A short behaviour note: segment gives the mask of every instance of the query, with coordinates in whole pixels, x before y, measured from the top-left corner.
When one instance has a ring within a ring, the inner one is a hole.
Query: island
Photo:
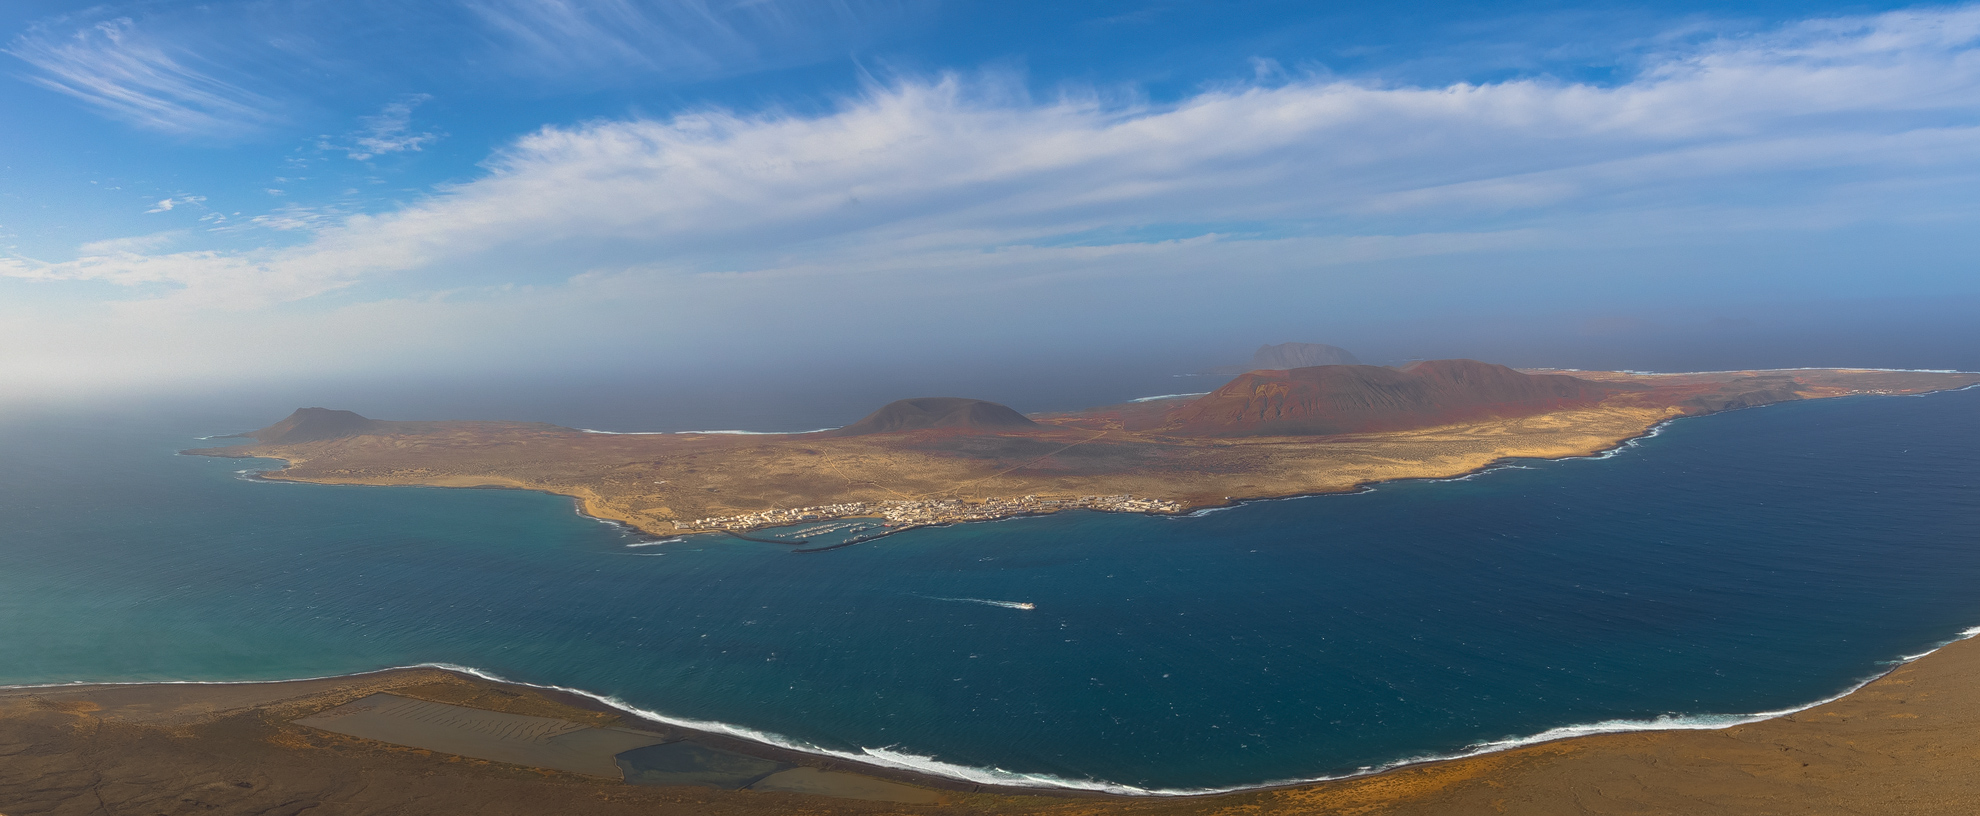
[[[1841,697],[1773,718],[1723,728],[1595,734],[1392,768],[1342,779],[1199,795],[1147,796],[981,785],[848,757],[809,753],[653,719],[579,691],[512,683],[432,664],[295,682],[26,685],[0,689],[0,810],[7,812],[280,813],[543,813],[874,814],[921,813],[1195,816],[1264,813],[1967,813],[1980,793],[1980,778],[1966,771],[1980,747],[1980,626]],[[1980,385],[1978,373],[1828,369],[1667,374],[1514,369],[1473,361],[1440,359],[1395,368],[1342,364],[1245,371],[1210,393],[1143,400],[1073,412],[1025,415],[994,402],[952,397],[901,399],[844,428],[803,434],[606,433],[524,422],[374,420],[349,411],[312,407],[201,455],[280,458],[287,466],[262,478],[318,483],[522,488],[574,496],[584,512],[658,536],[716,533],[796,544],[831,535],[844,540],[813,552],[921,526],[1076,509],[1159,514],[1190,513],[1252,499],[1341,491],[1388,479],[1458,477],[1509,459],[1601,455],[1680,418],[1808,399],[1921,393]]]
[[[1457,477],[1510,459],[1582,457],[1613,449],[1678,418],[1797,400],[1872,394],[1916,394],[1980,384],[1980,374],[1944,371],[1805,369],[1666,374],[1516,369],[1472,360],[1431,360],[1398,367],[1345,364],[1247,371],[1207,394],[1150,399],[1068,413],[1024,414],[990,401],[959,398],[899,399],[843,429],[796,434],[606,433],[539,423],[488,421],[380,421],[342,410],[304,408],[272,426],[240,435],[245,443],[187,453],[279,459],[287,465],[260,478],[314,483],[519,488],[573,496],[585,514],[659,537],[811,525],[768,540],[833,548],[919,527],[1079,509],[1176,515],[1256,499],[1348,491],[1384,480]]]

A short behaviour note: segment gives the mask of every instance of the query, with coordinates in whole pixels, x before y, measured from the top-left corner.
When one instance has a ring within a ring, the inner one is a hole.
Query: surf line
[[[1799,706],[1753,714],[1666,716],[1650,720],[1613,720],[1554,728],[1534,735],[1477,743],[1452,753],[1415,755],[1342,773],[1219,787],[1183,788],[1149,788],[1094,779],[1071,779],[1044,773],[1012,771],[995,766],[964,766],[890,747],[858,747],[857,752],[823,747],[769,732],[727,723],[671,715],[638,707],[614,695],[604,695],[572,687],[514,680],[477,668],[450,663],[428,662],[358,673],[271,681],[74,681],[0,686],[4,690],[90,685],[238,685],[360,677],[403,669],[432,668],[461,673],[491,681],[579,695],[643,719],[709,734],[729,736],[811,755],[841,759],[853,763],[974,783],[1022,790],[1044,788],[1101,792],[1127,796],[1188,797],[1280,788],[1370,776],[1395,769],[1444,760],[1466,758],[1549,741],[1601,733],[1621,733],[1662,730],[1716,730],[1793,714],[1847,697],[1904,664],[1920,659],[1956,642],[1980,636],[1980,625],[1963,630],[1929,650],[1887,662],[1886,667],[1838,694]],[[941,599],[986,602],[980,599]]]
[[[1037,607],[1034,603],[971,598],[959,598],[932,596],[916,596],[930,600],[954,602],[973,603],[1005,608],[1024,610],[1033,610]]]

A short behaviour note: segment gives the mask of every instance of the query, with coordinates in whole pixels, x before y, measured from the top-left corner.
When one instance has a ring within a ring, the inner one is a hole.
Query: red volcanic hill
[[[1163,432],[1200,436],[1317,435],[1401,430],[1492,418],[1515,417],[1595,404],[1621,388],[1561,375],[1529,375],[1507,367],[1470,360],[1456,359],[1418,362],[1399,369],[1361,365],[1335,365],[1245,373],[1210,394],[1170,411]]]
[[[239,435],[249,437],[263,444],[287,444],[334,439],[364,434],[375,429],[380,423],[350,411],[314,407],[299,409],[280,422],[259,430]]]
[[[1025,430],[1039,428],[1038,424],[1007,406],[987,401],[962,398],[913,398],[892,402],[859,421],[831,433],[837,436],[847,436],[935,429],[971,431]]]

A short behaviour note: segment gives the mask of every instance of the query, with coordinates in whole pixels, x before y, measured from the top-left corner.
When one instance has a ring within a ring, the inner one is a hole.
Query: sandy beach
[[[793,751],[634,716],[590,697],[430,667],[275,683],[81,685],[0,689],[0,814],[55,813],[763,813],[1206,814],[1275,813],[1435,814],[1468,813],[1568,814],[1967,813],[1980,798],[1980,782],[1969,771],[1980,750],[1980,645],[1966,639],[1906,665],[1844,697],[1784,716],[1716,730],[1647,731],[1575,737],[1342,780],[1213,795],[1141,797],[983,786]],[[1287,456],[1311,457],[1317,475],[1364,457],[1412,476],[1465,474],[1506,455],[1508,440],[1564,447],[1516,455],[1587,455],[1672,419],[1673,413],[1620,407],[1592,415],[1545,415],[1507,423],[1305,443],[1301,452],[1281,441],[1250,444],[1284,447],[1262,470],[1206,471],[1213,478],[1298,480]],[[514,456],[536,437],[482,436],[470,428],[419,436],[419,443],[457,454]],[[312,455],[405,457],[395,437],[363,437],[361,443],[323,443]],[[1178,473],[1129,469],[1105,478],[1176,479]],[[402,483],[445,483],[433,470],[414,470]],[[1461,456],[1441,452],[1456,439],[1477,447]],[[551,449],[567,452],[558,432],[542,432]],[[1232,455],[1218,443],[1199,446],[1213,456]],[[576,474],[595,460],[564,463]],[[740,451],[721,449],[730,465]],[[609,474],[604,487],[628,480]]]
[[[1980,642],[1965,639],[1905,665],[1841,699],[1778,718],[1716,730],[1649,731],[1577,737],[1333,782],[1210,796],[1142,798],[987,789],[832,761],[637,720],[583,697],[426,668],[282,683],[87,685],[0,689],[0,814],[79,813],[485,813],[492,814],[693,812],[715,814],[804,813],[1165,814],[1310,813],[1398,814],[1509,813],[1534,814],[1964,814],[1980,801],[1980,778],[1970,772],[1980,746]],[[594,764],[590,773],[497,761],[346,734],[318,727],[377,695],[421,713],[429,725],[378,735],[412,743],[451,733],[454,751],[488,753],[488,743],[534,739],[584,733],[615,734],[603,751],[646,741],[687,746],[672,753],[707,751],[746,758],[783,782],[750,789],[721,789],[734,779],[703,781],[721,786],[631,784]]]

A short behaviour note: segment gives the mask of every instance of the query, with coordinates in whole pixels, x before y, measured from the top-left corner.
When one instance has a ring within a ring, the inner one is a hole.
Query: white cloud
[[[276,122],[275,105],[271,99],[215,76],[197,55],[149,35],[130,18],[122,17],[69,28],[37,25],[1,49],[39,69],[28,78],[37,85],[75,97],[113,117],[143,128],[181,135],[235,135]]]
[[[312,231],[338,223],[348,214],[336,207],[324,206],[313,207],[287,203],[270,213],[249,217],[241,227],[260,227],[285,232]],[[280,193],[271,189],[271,193]]]
[[[126,253],[46,263],[16,258],[0,265],[0,277],[111,282],[139,294],[119,314],[166,322],[193,309],[256,310],[340,291],[338,310],[371,300],[421,310],[418,293],[461,290],[543,303],[549,290],[578,303],[660,298],[700,312],[809,306],[825,292],[932,302],[1096,278],[1129,284],[1217,276],[1230,281],[1334,274],[1345,265],[1494,252],[1651,245],[1677,235],[1971,214],[1970,183],[1980,176],[1980,5],[1806,23],[1668,55],[1613,87],[1530,79],[1480,85],[1399,87],[1315,77],[1212,89],[1172,105],[1112,104],[1080,97],[1031,102],[988,79],[945,77],[878,88],[825,114],[704,112],[540,129],[489,160],[487,174],[391,212],[359,215],[291,206],[248,222],[307,236],[301,244],[235,252]],[[529,295],[503,294],[509,284],[535,284]]]
[[[168,246],[184,237],[187,233],[183,230],[172,230],[145,235],[91,242],[80,245],[77,251],[80,256],[97,256],[121,254],[132,254],[153,251]]]
[[[521,75],[583,75],[592,78],[624,76],[628,71],[686,78],[716,75],[769,65],[801,63],[823,54],[839,55],[858,45],[862,36],[879,29],[911,3],[874,3],[863,0],[764,0],[724,3],[694,0],[462,0],[502,46],[494,58],[499,66]]]
[[[1312,81],[1207,92],[1173,107],[1118,108],[1079,99],[1037,105],[985,102],[959,78],[883,89],[831,115],[812,117],[705,112],[672,118],[543,129],[496,158],[489,176],[394,213],[352,222],[324,239],[337,245],[363,234],[368,245],[431,259],[471,255],[490,247],[600,240],[633,242],[677,258],[794,247],[816,240],[926,243],[943,235],[961,241],[1026,242],[1084,230],[1151,224],[1271,220],[1310,222],[1396,212],[1433,220],[1529,208],[1618,191],[1749,177],[1756,172],[1838,163],[1873,167],[1911,160],[1916,133],[1901,114],[1980,111],[1980,64],[1973,49],[1978,12],[1964,9],[1935,18],[1905,15],[1812,24],[1765,39],[1726,43],[1655,66],[1641,79],[1613,88],[1531,81],[1439,88],[1387,88],[1349,82]],[[1946,159],[1968,162],[1955,127]]]
[[[383,154],[420,151],[426,145],[440,139],[440,133],[429,131],[414,133],[411,128],[412,110],[432,97],[426,94],[412,94],[386,105],[378,114],[361,118],[364,128],[351,136],[347,145],[333,147],[327,143],[323,146],[343,150],[352,160],[365,161]]]
[[[152,208],[145,211],[147,214],[171,211],[177,206],[183,204],[198,204],[206,200],[205,196],[187,195],[183,196],[168,197],[155,203]]]

